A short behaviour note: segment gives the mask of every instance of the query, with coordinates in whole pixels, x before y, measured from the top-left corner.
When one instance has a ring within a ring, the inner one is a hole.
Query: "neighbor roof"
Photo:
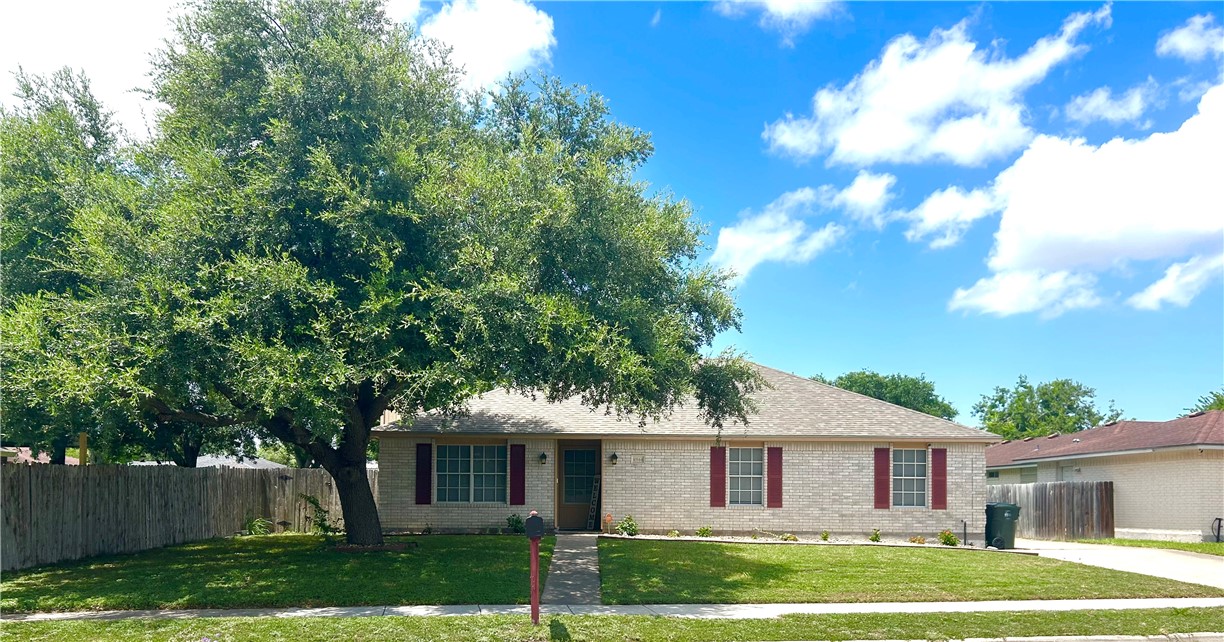
[[[748,425],[727,423],[721,433],[722,438],[765,438],[902,439],[992,442],[1000,439],[996,435],[760,365],[755,366],[770,386],[753,394],[759,413],[750,416]],[[699,418],[695,400],[690,400],[667,418],[640,426],[635,418],[620,419],[602,410],[585,407],[576,396],[556,404],[500,389],[474,398],[468,403],[469,413],[457,418],[446,418],[432,412],[375,428],[376,433],[534,434],[539,435],[619,436],[674,438],[714,438],[719,432]]]
[[[1224,446],[1224,411],[1215,410],[1163,422],[1141,421],[1121,421],[1070,434],[1008,441],[992,445],[986,449],[986,466],[991,467],[1018,466],[1043,460],[1081,455],[1095,455],[1118,452],[1141,451],[1175,447],[1196,446]]]

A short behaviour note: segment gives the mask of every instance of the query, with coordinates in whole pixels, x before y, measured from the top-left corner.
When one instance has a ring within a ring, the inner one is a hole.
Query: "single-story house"
[[[754,395],[759,410],[747,424],[727,424],[720,432],[700,419],[694,402],[676,410],[670,417],[644,425],[581,404],[577,398],[554,404],[512,391],[496,390],[470,400],[468,413],[453,419],[430,413],[382,425],[373,432],[380,441],[379,504],[383,527],[390,529],[468,530],[505,526],[507,516],[536,510],[551,529],[595,530],[609,513],[614,521],[631,514],[643,532],[691,531],[704,525],[724,534],[753,531],[865,535],[875,529],[892,536],[930,535],[947,528],[981,541],[984,525],[986,445],[1000,439],[995,435],[787,373],[758,366],[769,386]]]
[[[986,448],[987,483],[1004,484],[1060,481],[1113,481],[1114,487],[1115,536],[1119,537],[1195,541],[1213,540],[1212,521],[1224,517],[1224,411],[1207,411],[1165,422],[1121,421],[1074,433],[1001,442]]]

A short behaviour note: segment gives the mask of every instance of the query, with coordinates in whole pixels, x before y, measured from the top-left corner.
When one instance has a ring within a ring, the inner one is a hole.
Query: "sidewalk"
[[[1016,549],[1049,558],[1147,575],[1224,589],[1224,557],[1169,549],[1145,548],[1086,543],[1016,539]]]
[[[1151,598],[1147,599],[1106,599],[951,602],[752,604],[595,605],[589,604],[564,604],[542,605],[541,613],[545,615],[621,615],[662,616],[707,619],[765,619],[791,614],[924,613],[1035,611],[1118,610],[1162,608],[1224,608],[1224,598]],[[447,606],[394,606],[252,609],[203,609],[11,614],[2,616],[3,621],[170,619],[210,617],[345,617],[400,616],[474,616],[479,615],[530,614],[528,605],[451,605]]]

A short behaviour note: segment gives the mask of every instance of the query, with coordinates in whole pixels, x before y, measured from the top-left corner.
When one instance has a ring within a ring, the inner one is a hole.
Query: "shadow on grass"
[[[561,642],[570,642],[572,638],[566,625],[558,619],[554,618],[549,621],[549,628],[550,640]]]

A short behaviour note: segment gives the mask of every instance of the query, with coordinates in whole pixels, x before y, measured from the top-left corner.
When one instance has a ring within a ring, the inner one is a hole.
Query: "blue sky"
[[[743,332],[720,338],[761,363],[803,375],[864,369],[926,375],[972,426],[971,405],[995,386],[1010,386],[1021,373],[1036,381],[1070,377],[1095,388],[1101,405],[1112,398],[1129,418],[1169,419],[1224,382],[1224,199],[1224,20],[1220,3],[801,3],[780,1],[732,3],[589,3],[477,0],[437,3],[394,0],[388,13],[451,45],[474,88],[516,71],[543,71],[605,95],[616,119],[650,132],[657,150],[640,179],[689,201],[710,230],[702,259],[738,272],[736,295],[744,314]],[[0,63],[44,72],[64,64],[84,69],[130,130],[139,131],[152,107],[124,89],[143,84],[144,56],[166,33],[167,4],[147,2],[103,11],[86,3],[50,8],[26,2],[0,32]],[[106,22],[122,23],[130,37],[102,42]]]

